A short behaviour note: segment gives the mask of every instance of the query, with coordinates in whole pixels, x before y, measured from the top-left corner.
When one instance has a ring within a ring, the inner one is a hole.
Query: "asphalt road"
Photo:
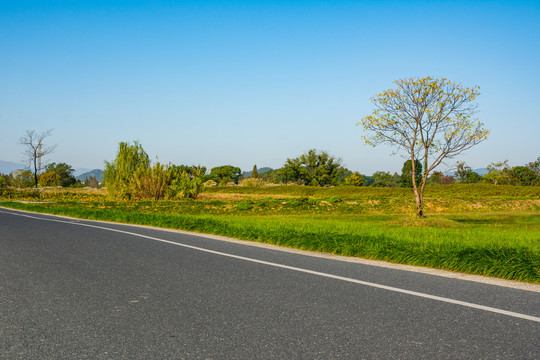
[[[424,274],[279,251],[177,232],[115,224],[92,222],[26,213],[0,208],[0,359],[540,359],[540,293]]]

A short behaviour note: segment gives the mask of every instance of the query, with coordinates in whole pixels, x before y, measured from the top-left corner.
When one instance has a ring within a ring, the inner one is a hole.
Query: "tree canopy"
[[[342,165],[341,159],[335,157],[324,151],[319,152],[314,148],[296,158],[288,158],[281,171],[287,182],[296,182],[300,184],[315,186],[327,186],[336,184],[338,172]]]
[[[39,182],[44,186],[58,186],[67,187],[76,183],[77,181],[73,175],[74,169],[69,165],[65,163],[52,163],[45,166],[45,172],[39,176]]]
[[[215,178],[220,185],[224,185],[230,182],[233,182],[237,184],[241,176],[241,170],[239,167],[235,167],[231,165],[225,165],[223,166],[215,167],[210,170],[210,177],[213,181]]]
[[[363,186],[365,182],[365,180],[363,176],[358,172],[353,172],[355,173],[351,173],[348,177],[345,178],[345,184],[351,186]]]

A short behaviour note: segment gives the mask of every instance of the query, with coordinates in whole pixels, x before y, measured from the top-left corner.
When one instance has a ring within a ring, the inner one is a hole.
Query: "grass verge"
[[[243,214],[239,212],[227,215],[197,213],[191,214],[183,207],[184,213],[179,213],[171,208],[171,203],[163,202],[163,208],[138,203],[130,207],[124,202],[89,203],[71,202],[41,203],[28,204],[16,202],[4,202],[0,205],[12,208],[96,220],[102,220],[208,233],[302,249],[407,264],[536,283],[540,283],[540,220],[537,213],[527,214],[455,214],[435,216],[419,223],[408,215],[354,214],[288,214],[284,215],[274,214],[256,215],[252,213]],[[258,205],[256,200],[247,205]]]

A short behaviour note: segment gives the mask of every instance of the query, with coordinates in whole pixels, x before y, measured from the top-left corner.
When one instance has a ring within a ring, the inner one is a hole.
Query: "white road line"
[[[467,302],[428,294],[364,281],[301,268],[245,257],[221,252],[198,247],[131,232],[95,225],[63,220],[43,218],[29,215],[2,211],[0,209],[0,213],[4,213],[24,217],[46,221],[56,222],[88,227],[120,233],[147,239],[213,254],[228,257],[275,267],[324,277],[348,282],[414,296],[462,306],[514,317],[540,323],[540,317],[533,316],[509,311]]]

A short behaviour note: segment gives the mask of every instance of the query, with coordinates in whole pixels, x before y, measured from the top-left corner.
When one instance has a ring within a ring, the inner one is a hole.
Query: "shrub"
[[[203,167],[187,166],[163,165],[158,162],[152,167],[148,156],[140,144],[136,141],[133,146],[121,141],[116,159],[112,163],[106,162],[104,174],[104,180],[109,192],[112,196],[120,199],[149,200],[158,200],[166,198],[196,198],[203,188],[202,177],[207,169]]]
[[[168,189],[168,198],[190,198],[194,199],[197,198],[207,182],[203,184],[203,179],[204,171],[199,167],[192,167],[192,171],[183,170],[177,167],[170,168],[171,178]]]
[[[171,174],[167,171],[166,167],[158,162],[152,167],[139,167],[136,171],[133,177],[133,181],[132,198],[136,200],[145,200],[149,199],[154,200],[164,199],[167,186],[170,182]]]
[[[363,176],[359,173],[357,172],[352,173],[352,174],[345,178],[345,184],[351,186],[363,186],[365,182],[365,180]]]
[[[135,189],[136,188],[134,175],[137,173],[140,175],[144,174],[150,167],[150,161],[148,155],[137,141],[132,145],[125,142],[120,142],[118,151],[115,160],[111,162],[105,162],[105,169],[103,175],[105,185],[112,196],[121,199],[129,199],[133,198]]]

